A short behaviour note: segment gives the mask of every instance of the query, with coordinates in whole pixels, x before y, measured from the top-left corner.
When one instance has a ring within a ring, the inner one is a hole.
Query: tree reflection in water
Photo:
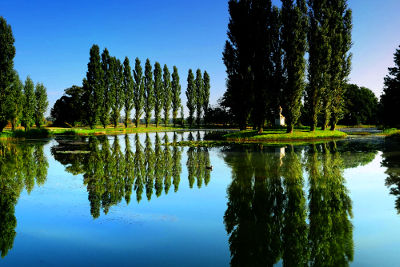
[[[19,197],[25,188],[29,195],[34,188],[35,184],[39,186],[45,183],[47,176],[48,162],[43,150],[44,143],[27,144],[29,143],[20,143],[0,142],[0,247],[1,257],[5,257],[12,248],[16,233],[15,229],[17,225],[17,220],[15,216],[15,207]]]
[[[343,175],[344,165],[340,154],[336,148],[336,144],[332,142],[328,144],[314,145],[307,147],[296,147],[289,146],[284,149],[258,147],[257,149],[249,147],[240,152],[228,151],[224,154],[224,160],[232,168],[232,182],[228,188],[228,207],[225,213],[224,220],[229,239],[232,266],[271,266],[281,261],[284,266],[347,266],[353,259],[354,250],[352,233],[353,228],[350,220],[352,216],[352,206]],[[305,186],[303,173],[307,174],[308,186]],[[308,189],[308,200],[306,193]]]

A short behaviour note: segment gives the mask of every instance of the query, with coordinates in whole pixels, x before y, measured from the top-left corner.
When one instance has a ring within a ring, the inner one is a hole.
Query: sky
[[[25,80],[28,75],[36,82],[42,82],[47,87],[50,105],[49,109],[68,87],[81,84],[86,73],[90,47],[94,44],[98,44],[101,50],[107,47],[111,54],[123,60],[125,56],[129,57],[132,67],[137,56],[144,63],[148,57],[154,65],[156,61],[168,65],[171,71],[174,65],[178,66],[182,87],[182,100],[186,102],[185,94],[187,73],[190,68],[194,70],[198,68],[209,73],[211,77],[211,90],[210,103],[215,105],[225,90],[225,67],[222,61],[222,53],[226,37],[227,26],[229,19],[227,0],[204,0],[200,1],[182,0],[83,0],[34,0],[0,0],[0,13],[12,27],[15,40],[16,54],[14,63],[21,79]],[[353,46],[351,50],[353,56],[350,82],[370,88],[379,97],[383,89],[383,80],[388,68],[393,65],[393,54],[400,44],[400,17],[398,13],[400,6],[400,0],[348,0],[349,6],[353,11]],[[273,4],[280,5],[280,1],[273,0]]]

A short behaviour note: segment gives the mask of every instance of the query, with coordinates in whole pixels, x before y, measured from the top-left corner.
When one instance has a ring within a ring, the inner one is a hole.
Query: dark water
[[[45,142],[0,142],[0,266],[261,266],[281,265],[290,266],[397,266],[400,252],[400,147],[398,143],[381,139],[359,139],[298,146],[240,146],[213,148],[186,148],[163,145],[178,140],[202,138],[203,133],[186,134],[161,133],[79,139],[58,139]]]

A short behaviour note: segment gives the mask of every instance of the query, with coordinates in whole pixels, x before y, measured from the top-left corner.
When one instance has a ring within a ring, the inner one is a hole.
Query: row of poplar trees
[[[124,111],[124,124],[127,128],[131,120],[131,112],[135,110],[134,121],[137,128],[143,115],[147,128],[150,123],[153,112],[156,126],[157,128],[162,121],[166,126],[170,119],[170,114],[172,110],[172,118],[174,125],[177,121],[179,109],[181,113],[183,119],[183,109],[180,96],[181,92],[180,80],[177,67],[174,65],[172,76],[166,64],[162,68],[158,61],[152,66],[148,58],[145,63],[144,74],[140,60],[136,57],[134,71],[131,70],[129,59],[126,56],[122,64],[118,58],[110,56],[109,52],[106,47],[100,55],[100,47],[94,44],[90,50],[90,58],[86,77],[83,81],[83,102],[85,122],[93,129],[99,121],[104,128],[111,123],[117,128],[121,116],[121,112]],[[203,85],[203,78],[200,70],[197,71],[199,76],[194,83],[192,71],[190,69],[188,80],[191,81],[187,89],[188,101],[191,103],[189,109],[192,118],[192,102],[200,103],[200,105],[208,105],[209,93],[209,78],[208,74],[204,73],[204,80],[207,85]],[[198,118],[202,113],[203,106],[197,110]],[[203,93],[203,88],[208,88],[208,94]],[[201,84],[199,93],[199,86],[196,84],[200,81]],[[192,94],[193,88],[197,88],[196,92]],[[194,119],[190,119],[190,125]]]
[[[35,86],[32,80],[28,76],[24,85],[20,80],[18,73],[14,68],[14,59],[16,52],[14,44],[15,40],[13,36],[12,29],[3,17],[0,17],[0,132],[2,132],[9,122],[10,123],[14,131],[19,122],[24,126],[26,131],[35,124],[39,127],[44,124],[44,113],[46,112],[48,104],[46,89],[43,84],[39,83]]]
[[[303,109],[309,119],[311,131],[315,130],[319,120],[323,130],[330,126],[333,131],[342,114],[345,83],[350,72],[351,58],[349,51],[351,47],[352,13],[345,0],[282,0],[281,8],[272,5],[270,0],[229,0],[230,21],[228,27],[228,37],[223,54],[223,58],[227,71],[227,90],[224,95],[222,103],[229,108],[240,128],[245,129],[250,122],[261,132],[266,121],[279,116],[280,106],[286,119],[287,132],[293,132]],[[308,65],[305,59],[308,52]]]

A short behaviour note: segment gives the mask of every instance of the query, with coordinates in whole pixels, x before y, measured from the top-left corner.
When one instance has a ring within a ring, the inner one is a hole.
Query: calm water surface
[[[239,146],[212,148],[186,148],[163,145],[174,141],[202,138],[205,133],[158,133],[78,139],[66,138],[40,142],[0,142],[0,266],[7,266],[186,266],[264,266],[279,265],[296,266],[300,265],[321,266],[397,266],[400,255],[400,144],[379,139],[358,139],[299,146]]]

